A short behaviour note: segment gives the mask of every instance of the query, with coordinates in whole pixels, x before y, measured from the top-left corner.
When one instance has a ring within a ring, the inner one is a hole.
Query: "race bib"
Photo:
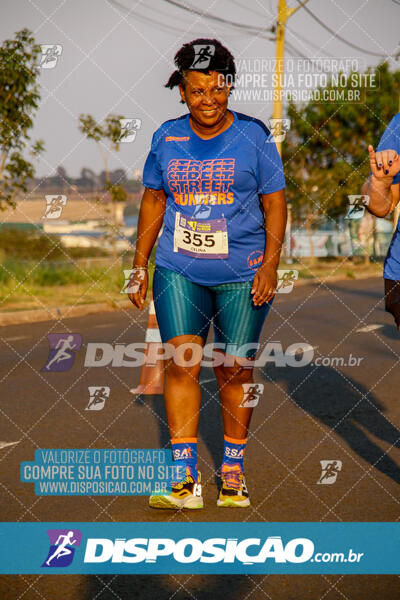
[[[225,218],[209,220],[196,220],[183,215],[177,211],[175,220],[174,239],[174,252],[178,252],[196,258],[200,258],[215,259],[228,258],[228,242],[227,223]]]

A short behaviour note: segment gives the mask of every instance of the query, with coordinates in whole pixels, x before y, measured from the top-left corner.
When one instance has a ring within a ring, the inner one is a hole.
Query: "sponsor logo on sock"
[[[244,454],[244,450],[243,448],[239,449],[237,448],[233,448],[227,447],[225,450],[225,456],[232,458],[236,458],[240,459],[243,458]]]
[[[193,455],[192,448],[188,447],[184,448],[176,448],[173,450],[174,460],[179,460],[192,459]]]

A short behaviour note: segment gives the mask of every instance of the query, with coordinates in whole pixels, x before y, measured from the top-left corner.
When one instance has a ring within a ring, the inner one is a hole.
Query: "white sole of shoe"
[[[217,505],[218,507],[241,508],[250,506],[250,501],[247,497],[247,499],[240,501],[236,501],[227,499],[223,500],[218,499],[217,501]]]
[[[149,500],[149,506],[153,508],[164,509],[171,509],[175,510],[184,509],[202,509],[204,506],[203,498],[198,496],[191,495],[181,500],[179,500],[168,495],[161,495],[159,496],[151,496]]]

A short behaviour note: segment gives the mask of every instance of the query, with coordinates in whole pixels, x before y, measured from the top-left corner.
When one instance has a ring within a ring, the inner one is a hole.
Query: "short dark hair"
[[[200,71],[208,74],[211,71],[215,71],[224,75],[228,75],[231,85],[233,89],[236,72],[234,58],[230,51],[225,47],[216,39],[199,38],[185,44],[179,49],[174,58],[174,62],[177,68],[171,75],[165,87],[172,89],[180,84],[184,83],[184,78],[183,71],[188,70]],[[215,50],[206,68],[202,68],[201,65],[192,66],[196,56],[195,45],[214,46]]]

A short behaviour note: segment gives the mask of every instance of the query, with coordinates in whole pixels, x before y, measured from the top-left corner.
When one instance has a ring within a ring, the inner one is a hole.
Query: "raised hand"
[[[378,179],[393,177],[400,171],[400,157],[395,150],[386,150],[375,152],[371,144],[368,148],[371,170],[373,175]]]

